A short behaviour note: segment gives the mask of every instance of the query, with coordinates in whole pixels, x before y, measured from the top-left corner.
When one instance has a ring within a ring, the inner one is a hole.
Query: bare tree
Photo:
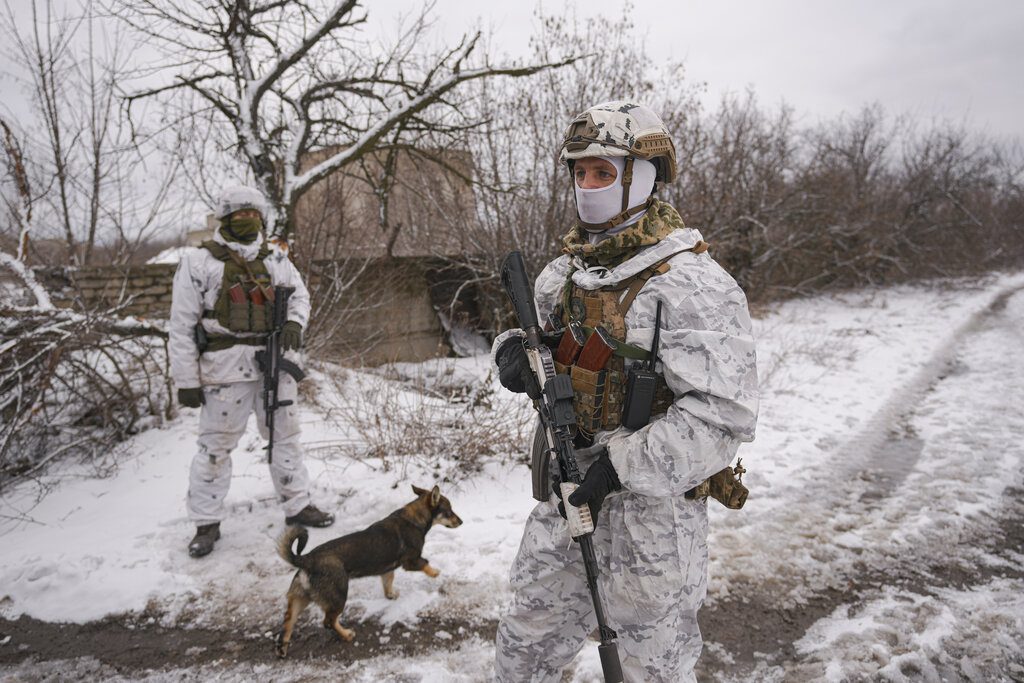
[[[126,261],[138,242],[162,226],[163,210],[178,167],[150,157],[132,138],[120,114],[117,89],[128,68],[132,47],[111,24],[96,17],[91,0],[84,0],[80,8],[58,12],[51,1],[32,1],[25,16],[18,16],[8,3],[0,20],[0,33],[5,39],[12,66],[30,94],[30,119],[21,121],[12,134],[24,141],[20,151],[24,175],[39,191],[32,201],[36,224],[49,227],[49,233],[36,229],[34,239],[56,238],[62,243],[63,261],[81,266],[95,261],[99,244],[116,244],[115,260]],[[19,229],[22,221],[8,204],[9,228]],[[138,180],[143,176],[151,178],[152,192]],[[40,254],[43,260],[52,261],[53,253]]]
[[[7,175],[13,186],[12,192],[2,195],[7,208],[17,227],[17,238],[14,256],[0,249],[0,263],[13,273],[30,293],[36,307],[43,310],[53,309],[48,292],[37,281],[32,270],[26,266],[26,251],[33,224],[33,210],[35,199],[25,166],[21,146],[7,122],[0,117],[0,128],[3,134],[2,146],[5,156]]]
[[[115,1],[115,12],[165,52],[169,65],[165,84],[136,90],[129,101],[160,95],[182,121],[205,109],[219,122],[222,143],[230,142],[274,207],[269,221],[276,236],[287,237],[293,230],[296,201],[318,181],[384,147],[414,143],[425,133],[454,133],[476,124],[458,107],[457,90],[462,83],[500,75],[523,76],[574,61],[571,57],[557,62],[522,66],[492,66],[486,56],[478,56],[479,33],[466,37],[455,47],[433,55],[421,51],[432,5],[411,18],[392,45],[377,45],[363,38],[357,29],[367,20],[357,0],[341,0],[330,4],[316,0],[208,0],[183,8],[171,0]],[[302,162],[311,151],[329,147],[337,150],[308,169]],[[183,102],[182,93],[195,97]]]
[[[117,310],[86,314],[56,308],[25,262],[27,242],[34,223],[33,206],[36,200],[25,168],[20,146],[7,122],[0,118],[7,173],[14,183],[13,197],[4,197],[12,214],[19,221],[20,229],[14,256],[0,248],[0,265],[16,275],[31,295],[32,305],[23,305],[28,297],[0,296],[0,490],[10,482],[38,472],[48,464],[67,457],[88,457],[101,469],[116,465],[112,455],[120,441],[150,423],[170,417],[170,384],[165,331],[156,326],[120,318]]]

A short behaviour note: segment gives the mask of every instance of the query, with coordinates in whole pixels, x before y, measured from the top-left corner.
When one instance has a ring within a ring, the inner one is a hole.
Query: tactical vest
[[[268,333],[272,322],[273,293],[271,278],[264,261],[270,250],[263,246],[254,261],[246,261],[234,251],[216,242],[208,241],[201,244],[217,259],[224,263],[223,275],[219,293],[212,310],[204,310],[202,317],[216,319],[219,324],[233,333]]]
[[[574,405],[579,431],[588,438],[600,431],[613,430],[620,426],[626,389],[626,359],[647,361],[650,351],[625,342],[626,330],[625,317],[631,305],[642,288],[650,278],[663,274],[670,269],[668,262],[675,253],[624,281],[594,290],[586,290],[575,285],[572,279],[572,270],[568,275],[561,303],[563,325],[568,325],[572,321],[580,325],[588,338],[600,324],[612,335],[616,348],[603,367],[595,370],[555,362],[555,373],[570,375],[574,391]],[[675,398],[663,376],[659,376],[651,416],[665,413]],[[695,247],[684,250],[700,254],[707,250],[708,244],[700,241]]]

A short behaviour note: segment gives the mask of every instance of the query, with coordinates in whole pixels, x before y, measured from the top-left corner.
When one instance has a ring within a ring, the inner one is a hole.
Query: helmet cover
[[[660,117],[651,109],[641,104],[625,101],[612,101],[593,106],[574,118],[566,130],[560,152],[560,161],[566,163],[579,158],[600,156],[613,157],[634,157],[654,162],[658,169],[657,181],[670,183],[676,176],[676,156],[673,143],[666,127]]]
[[[223,189],[218,200],[216,215],[217,219],[223,219],[234,212],[246,209],[256,209],[264,218],[266,213],[266,201],[263,194],[255,188],[241,185],[235,185]]]

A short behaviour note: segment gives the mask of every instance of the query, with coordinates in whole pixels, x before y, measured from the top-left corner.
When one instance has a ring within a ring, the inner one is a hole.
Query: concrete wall
[[[319,325],[323,346],[316,350],[317,355],[326,359],[347,364],[377,365],[395,361],[418,361],[449,354],[449,348],[432,302],[429,280],[430,262],[426,259],[374,259],[355,279],[354,283],[334,305],[321,311],[311,326]],[[308,283],[314,291],[320,283],[315,273]]]
[[[351,365],[375,365],[392,361],[418,361],[448,354],[449,348],[431,300],[430,263],[424,259],[393,259],[376,261],[363,268],[344,297],[327,310],[314,311],[315,318],[309,327],[320,326],[324,342],[315,351],[319,357]],[[128,267],[104,266],[73,269],[51,268],[37,270],[37,276],[51,292],[55,305],[63,307],[108,308],[123,303],[122,313],[148,319],[166,319],[170,309],[174,264],[148,264]],[[317,301],[316,288],[323,284],[315,272],[308,283]]]

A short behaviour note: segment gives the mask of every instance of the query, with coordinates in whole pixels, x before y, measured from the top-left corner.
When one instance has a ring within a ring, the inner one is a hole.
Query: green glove
[[[281,345],[284,350],[298,350],[302,344],[302,327],[299,323],[292,321],[288,321],[283,325],[280,337],[280,341]]]
[[[184,407],[197,408],[206,402],[201,386],[194,388],[178,388],[178,403]]]

